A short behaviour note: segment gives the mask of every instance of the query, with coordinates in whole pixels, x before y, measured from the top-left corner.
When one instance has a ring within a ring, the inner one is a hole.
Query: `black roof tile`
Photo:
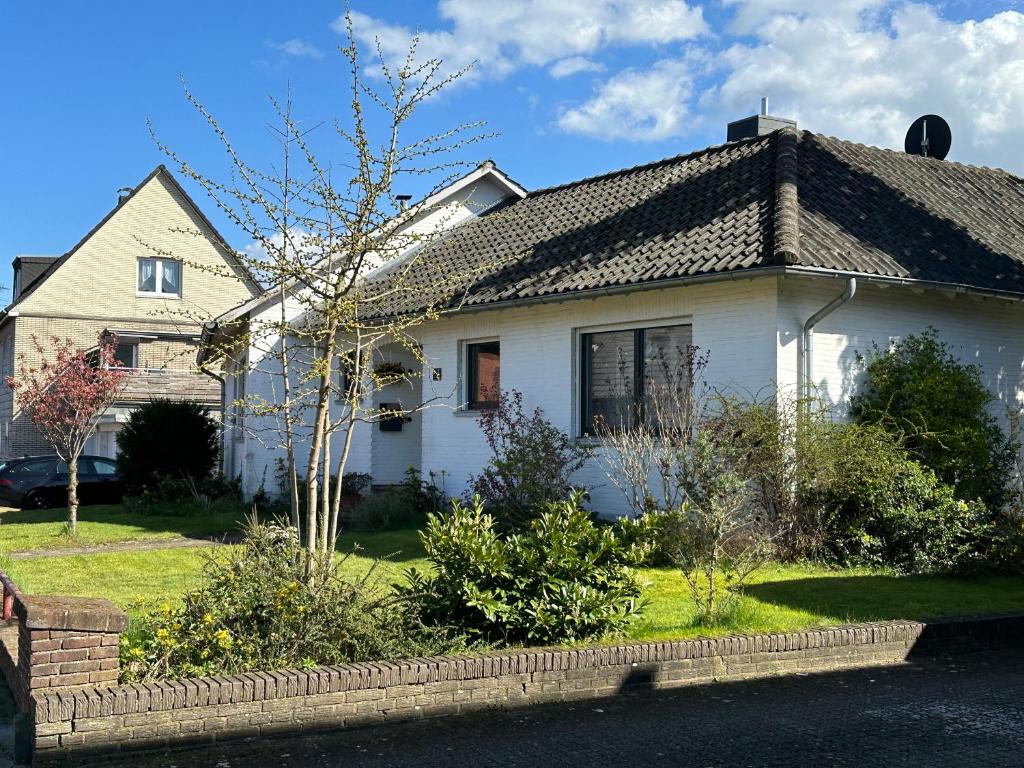
[[[458,227],[423,248],[411,270],[395,264],[377,278],[397,289],[387,312],[412,311],[437,298],[438,284],[451,293],[454,274],[461,288],[452,303],[473,306],[759,267],[793,265],[1024,293],[1024,180],[1001,171],[908,155],[785,128],[770,134],[534,192]]]

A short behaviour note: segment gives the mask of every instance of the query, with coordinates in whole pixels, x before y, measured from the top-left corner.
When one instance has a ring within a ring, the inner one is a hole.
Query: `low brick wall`
[[[115,751],[173,747],[284,732],[355,726],[542,702],[610,696],[628,688],[663,688],[797,672],[816,672],[898,663],[918,653],[940,651],[948,643],[954,650],[1024,645],[1024,616],[935,624],[896,621],[785,634],[741,636],[570,649],[541,649],[324,667],[305,671],[287,670],[198,679],[48,692],[34,695],[34,764]]]

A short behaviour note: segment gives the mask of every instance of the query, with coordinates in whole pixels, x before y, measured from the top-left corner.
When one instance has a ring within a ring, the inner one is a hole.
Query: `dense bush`
[[[131,681],[223,674],[430,654],[452,650],[453,642],[436,630],[427,630],[415,620],[405,604],[382,585],[365,578],[356,581],[339,576],[336,567],[325,560],[313,562],[311,573],[294,529],[250,522],[242,547],[213,555],[206,562],[200,586],[184,595],[182,607],[166,606],[134,623],[121,644],[122,680]]]
[[[965,502],[957,498],[955,490],[907,454],[892,435],[879,426],[837,423],[820,435],[827,442],[830,461],[821,463],[816,474],[805,478],[799,492],[802,504],[817,511],[823,529],[823,558],[839,563],[891,567],[903,572],[965,571],[979,567],[986,561],[992,533],[992,515],[980,501]]]
[[[883,350],[876,346],[859,360],[866,376],[862,389],[852,400],[852,416],[860,423],[878,424],[896,436],[913,456],[936,473],[941,481],[954,487],[958,496],[965,499],[982,499],[993,511],[1002,507],[1007,498],[1007,487],[1014,459],[1014,449],[989,409],[994,397],[981,381],[981,370],[977,365],[960,363],[932,328],[920,335],[911,335]]]
[[[137,493],[165,478],[202,482],[214,472],[218,458],[218,426],[208,415],[204,407],[195,401],[155,399],[134,410],[117,436],[118,452],[117,465],[122,482],[129,493]]]
[[[540,515],[546,504],[565,499],[571,490],[570,478],[586,461],[590,452],[545,419],[538,408],[530,415],[523,414],[522,393],[514,391],[500,393],[496,408],[481,411],[480,425],[492,455],[488,465],[473,482],[473,492],[481,498],[486,508],[504,528],[521,526]]]
[[[594,638],[622,628],[642,609],[641,584],[630,567],[641,562],[639,549],[624,544],[612,527],[595,525],[588,513],[580,508],[581,494],[573,494],[569,501],[548,505],[521,533],[501,534],[478,498],[468,506],[455,501],[450,512],[431,515],[421,536],[432,571],[410,570],[407,585],[398,588],[398,593],[415,603],[424,622],[434,626],[453,626],[475,638],[495,644],[527,644],[572,642]]]

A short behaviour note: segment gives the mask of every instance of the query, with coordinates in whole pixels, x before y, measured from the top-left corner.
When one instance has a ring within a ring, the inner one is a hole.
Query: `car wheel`
[[[44,494],[37,492],[30,492],[24,499],[21,505],[23,509],[29,509],[40,510],[49,508],[52,506]]]

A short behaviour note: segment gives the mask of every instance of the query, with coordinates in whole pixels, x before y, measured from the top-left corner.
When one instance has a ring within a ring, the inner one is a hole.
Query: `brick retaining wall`
[[[284,732],[353,726],[461,713],[484,708],[517,706],[530,703],[609,696],[629,688],[661,688],[797,672],[815,672],[898,663],[918,653],[1024,645],[1024,617],[996,617],[954,622],[927,623],[898,621],[783,634],[741,636],[570,649],[541,649],[323,667],[305,671],[287,670],[158,683],[95,687],[35,694],[32,713],[34,764],[114,751],[175,747]]]

